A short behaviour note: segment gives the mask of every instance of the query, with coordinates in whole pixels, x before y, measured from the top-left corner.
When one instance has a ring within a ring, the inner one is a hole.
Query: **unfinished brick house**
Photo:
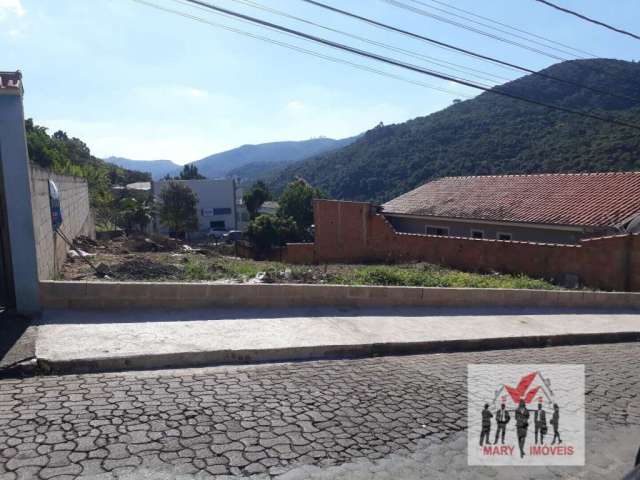
[[[382,212],[398,232],[486,239],[527,241],[549,243],[575,244],[584,238],[640,231],[640,171],[614,173],[558,174],[448,177],[427,183],[382,205]]]

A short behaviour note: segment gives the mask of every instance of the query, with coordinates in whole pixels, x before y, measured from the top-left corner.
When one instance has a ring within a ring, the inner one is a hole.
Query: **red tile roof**
[[[586,226],[615,226],[640,213],[640,172],[621,172],[616,173],[560,174],[448,177],[427,183],[384,204],[382,209],[385,213],[516,222]]]

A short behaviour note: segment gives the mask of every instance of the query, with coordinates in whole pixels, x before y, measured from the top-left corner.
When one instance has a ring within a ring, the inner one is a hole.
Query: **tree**
[[[124,230],[128,234],[135,231],[144,232],[146,228],[152,220],[152,206],[148,200],[138,200],[132,197],[127,197],[120,200],[119,205],[120,219],[119,223]]]
[[[301,232],[308,232],[309,228],[313,223],[313,199],[318,198],[324,198],[325,196],[321,190],[314,188],[302,179],[296,179],[288,185],[282,194],[279,200],[278,216],[285,218],[289,217],[293,219]]]
[[[197,196],[188,186],[175,182],[169,182],[167,186],[160,192],[159,218],[162,223],[169,228],[170,232],[177,235],[196,230],[198,226],[197,211]]]
[[[298,227],[292,219],[268,214],[261,214],[249,223],[247,231],[247,237],[258,251],[264,251],[277,246],[284,246],[287,242],[296,241],[298,234]]]
[[[25,119],[25,127],[30,160],[42,167],[60,174],[78,176],[86,179],[89,187],[90,203],[96,214],[96,221],[102,228],[111,228],[115,226],[118,213],[117,203],[114,199],[111,188],[115,185],[125,185],[129,183],[151,180],[150,174],[146,173],[127,170],[108,163],[93,156],[85,143],[76,138],[70,138],[64,131],[56,131],[53,135],[49,135],[45,127],[35,125],[32,119]]]
[[[92,197],[92,201],[91,203],[95,213],[95,224],[103,230],[110,231],[116,229],[118,222],[118,211],[115,199],[111,191],[107,190],[105,191],[98,191]]]
[[[266,184],[262,181],[257,181],[243,196],[243,201],[249,213],[252,220],[256,218],[258,210],[265,201],[271,200],[271,195]]]
[[[197,166],[192,164],[188,164],[184,165],[183,169],[180,173],[180,177],[175,179],[184,180],[197,180],[207,178],[199,174]]]

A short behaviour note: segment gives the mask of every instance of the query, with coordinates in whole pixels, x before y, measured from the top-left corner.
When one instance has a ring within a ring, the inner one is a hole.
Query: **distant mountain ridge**
[[[104,159],[107,162],[121,167],[126,169],[139,171],[149,173],[155,181],[172,172],[177,169],[181,168],[179,165],[169,160],[135,160],[119,157],[112,156]]]
[[[454,104],[440,111],[399,124],[375,127],[344,148],[289,165],[280,171],[264,177],[276,193],[295,177],[300,176],[335,198],[383,202],[408,191],[432,179],[447,176],[640,170],[640,131],[558,111],[489,93],[483,93],[475,98]],[[608,92],[615,92],[615,97],[536,75],[529,75],[495,88],[535,100],[615,118],[640,126],[640,63],[606,59],[592,59],[561,62],[543,70],[545,74]]]
[[[274,142],[252,145],[248,144],[229,150],[211,155],[190,163],[197,166],[199,173],[208,178],[217,178],[231,176],[237,176],[243,178],[247,182],[275,172],[292,163],[341,148],[353,142],[357,137],[338,139],[320,137],[301,141],[288,141]],[[183,167],[169,160],[133,160],[120,157],[110,157],[104,160],[125,168],[151,173],[154,179],[159,179],[168,174],[172,176],[178,176]]]
[[[248,144],[226,151],[214,154],[191,163],[197,166],[199,173],[209,178],[223,177],[232,174],[239,175],[238,170],[245,166],[252,164],[257,171],[269,171],[269,164],[284,163],[291,163],[311,157],[315,155],[340,148],[352,142],[354,137],[339,140],[323,137],[300,141],[288,141],[272,142],[254,145]]]

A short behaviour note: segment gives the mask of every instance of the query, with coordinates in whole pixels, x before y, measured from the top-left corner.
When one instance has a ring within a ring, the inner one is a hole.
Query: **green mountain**
[[[640,170],[640,131],[530,104],[490,93],[484,93],[471,100],[456,103],[441,111],[400,124],[377,127],[367,132],[351,145],[289,166],[266,179],[275,192],[299,175],[334,198],[383,202],[416,187],[431,179],[446,176],[560,172],[582,172]],[[586,111],[640,125],[640,63],[605,59],[564,61],[541,71],[547,75],[615,94],[607,95],[535,75],[529,75],[495,88],[506,92],[568,108]]]
[[[320,137],[301,141],[289,141],[273,142],[254,145],[245,145],[226,151],[211,155],[191,163],[198,167],[199,173],[209,178],[223,177],[233,175],[255,174],[256,171],[265,173],[278,164],[295,162],[322,153],[331,151],[342,147],[352,142],[355,137],[337,140],[324,137]],[[250,164],[247,171],[241,168]],[[180,170],[176,170],[173,174],[178,174]]]

